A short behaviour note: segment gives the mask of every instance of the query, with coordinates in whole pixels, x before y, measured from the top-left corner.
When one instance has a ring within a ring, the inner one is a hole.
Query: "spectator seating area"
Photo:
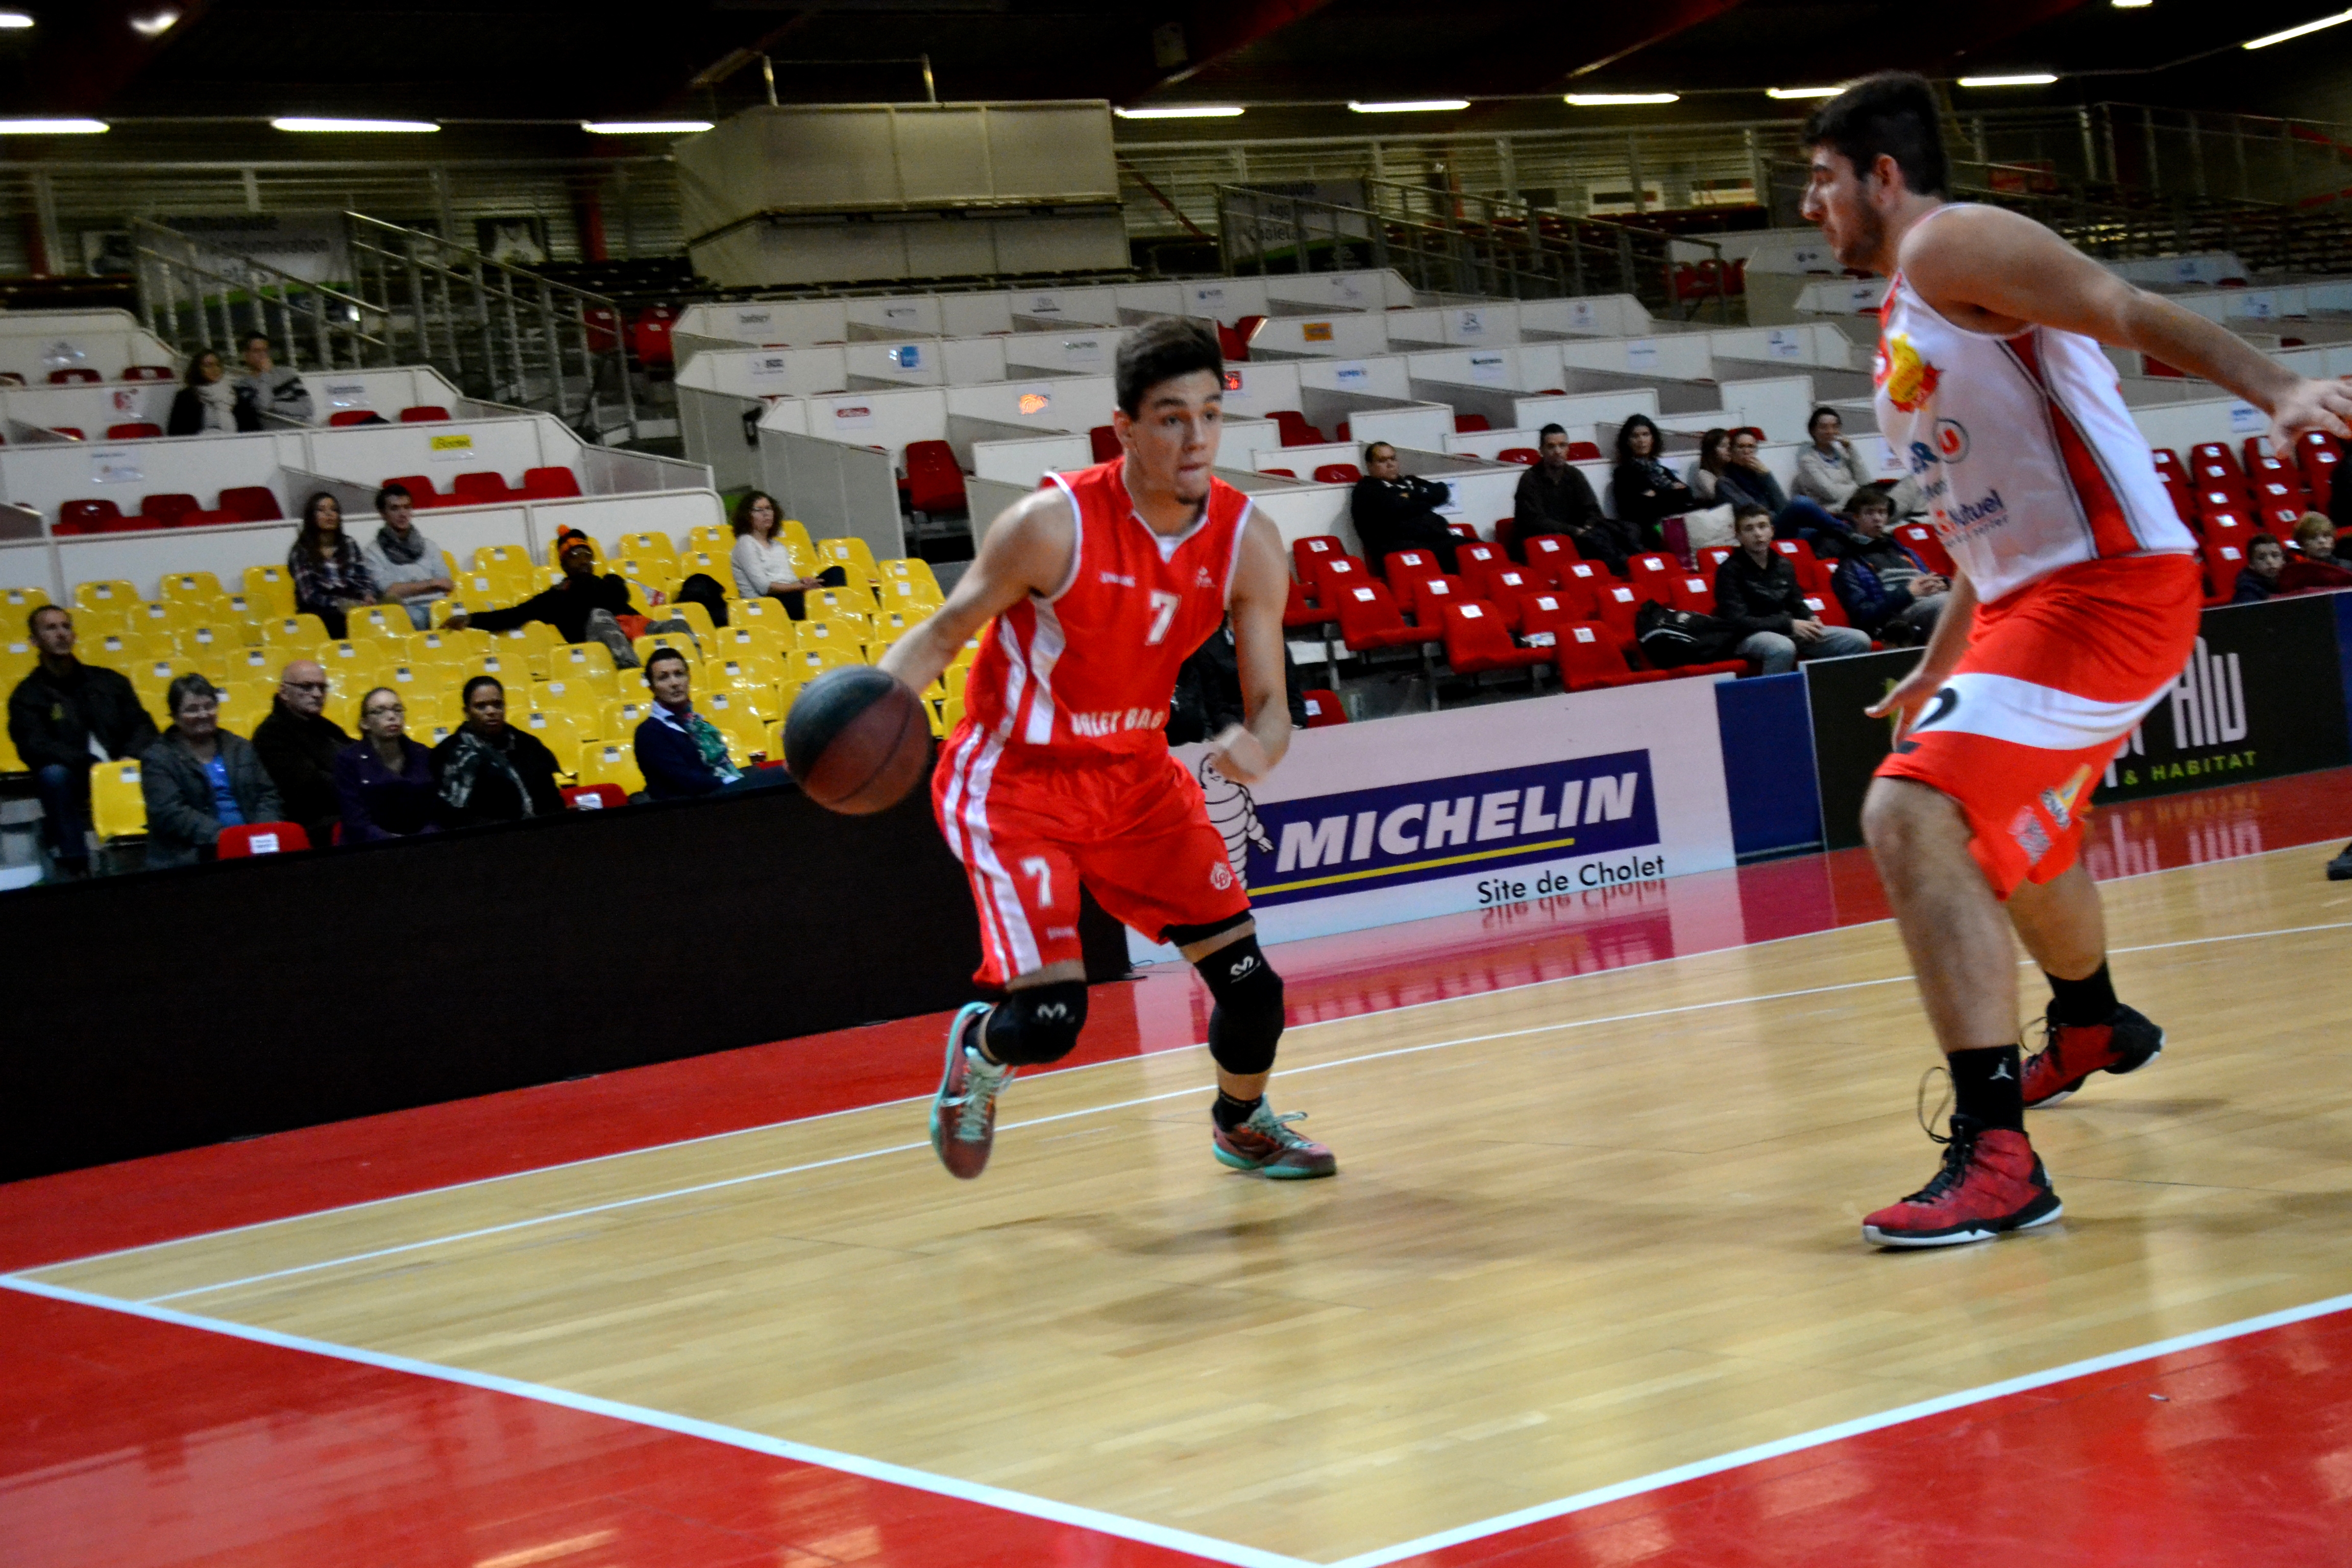
[[[2160,447],[2154,452],[2158,472],[2178,512],[2202,542],[2208,604],[2228,603],[2243,562],[2246,542],[2255,531],[2267,531],[2293,549],[2291,540],[2296,523],[2306,511],[2329,510],[2335,468],[2343,456],[2336,441],[2321,432],[2309,432],[2285,458],[2272,452],[2266,436],[2247,437],[2235,452],[2226,442],[2203,443],[2190,447],[2186,463],[2175,450]]]

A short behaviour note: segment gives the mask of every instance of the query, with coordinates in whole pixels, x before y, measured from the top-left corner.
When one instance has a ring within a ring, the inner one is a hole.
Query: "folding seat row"
[[[399,410],[396,418],[397,423],[446,422],[451,418],[448,409],[442,405],[412,405]],[[370,409],[342,409],[331,415],[328,421],[330,427],[347,427],[386,422],[381,414]]]
[[[220,492],[216,509],[201,510],[194,495],[177,492],[143,496],[139,512],[126,516],[114,500],[102,499],[74,500],[62,502],[52,532],[62,535],[115,532],[170,527],[191,527],[280,520],[283,515],[275,493],[264,485],[227,488]]]
[[[418,509],[504,503],[520,500],[551,500],[580,496],[578,478],[569,467],[550,466],[525,469],[520,486],[509,488],[501,473],[491,471],[461,472],[451,480],[448,492],[438,490],[429,476],[411,474],[384,479],[384,486],[398,485],[407,489]]]

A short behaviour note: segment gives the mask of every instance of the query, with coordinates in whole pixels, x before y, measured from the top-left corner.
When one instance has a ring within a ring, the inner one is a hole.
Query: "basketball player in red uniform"
[[[2156,480],[2150,448],[2124,405],[2101,342],[2137,349],[2224,387],[2269,414],[2278,450],[2308,429],[2347,437],[2352,389],[2293,374],[2216,324],[2122,281],[2030,218],[1990,206],[1948,204],[1937,99],[1924,79],[1886,73],[1860,81],[1816,111],[1804,129],[1812,163],[1804,208],[1843,265],[1890,275],[1874,376],[1881,433],[1908,459],[1958,569],[1951,599],[1919,665],[1872,713],[1900,715],[1901,733],[1865,799],[1863,823],[1954,1083],[1955,1107],[1941,1170],[1923,1190],[1864,1219],[1865,1239],[1905,1248],[1976,1242],[2058,1218],[2059,1200],[2023,1130],[2023,1110],[2058,1102],[2096,1072],[2132,1072],[2162,1048],[2162,1030],[2115,998],[2098,892],[2076,857],[2092,788],[2138,721],[2171,687],[2195,644],[2202,595],[2196,542]],[[2052,985],[2044,1048],[2021,1061],[2012,928]]]
[[[944,1076],[931,1112],[932,1146],[952,1175],[977,1177],[992,1152],[997,1096],[1019,1068],[1056,1062],[1076,1046],[1088,1005],[1076,925],[1082,882],[1108,911],[1151,939],[1176,944],[1213,993],[1208,1043],[1217,1068],[1212,1150],[1224,1165],[1279,1179],[1331,1175],[1336,1159],[1269,1110],[1264,1094],[1284,1023],[1283,985],[1259,949],[1246,896],[1192,776],[1171,758],[1163,734],[1179,666],[1231,614],[1247,719],[1213,739],[1212,759],[1228,779],[1253,784],[1282,759],[1290,740],[1281,641],[1287,574],[1276,530],[1236,490],[1212,477],[1222,420],[1223,364],[1213,334],[1195,323],[1163,318],[1129,333],[1117,354],[1115,427],[1125,455],[1080,472],[1058,476],[996,519],[944,606],[892,647],[880,667],[919,692],[938,679],[970,637],[987,627],[966,683],[966,716],[948,741],[933,778],[934,807],[948,844],[968,869],[984,937],[981,984],[1003,990],[1002,1000],[963,1007],[949,1032]]]

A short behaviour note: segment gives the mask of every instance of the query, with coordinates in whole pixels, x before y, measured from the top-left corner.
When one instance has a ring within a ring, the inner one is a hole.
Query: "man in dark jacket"
[[[1625,575],[1627,557],[1638,550],[1638,535],[1632,526],[1606,517],[1585,475],[1570,464],[1570,440],[1563,426],[1549,423],[1539,432],[1540,462],[1525,469],[1516,489],[1514,501],[1514,556],[1524,560],[1525,541],[1541,535],[1562,535],[1571,540],[1581,558],[1604,564],[1618,576]]]
[[[1166,733],[1171,745],[1206,741],[1245,719],[1235,644],[1230,617],[1181,666],[1172,697]],[[1285,643],[1283,649],[1286,693],[1295,729],[1306,729],[1307,718],[1301,679]]]
[[[446,625],[454,628],[468,627],[497,633],[536,620],[554,626],[566,644],[595,640],[605,642],[620,668],[636,668],[640,662],[618,617],[639,614],[629,599],[627,580],[614,574],[598,574],[594,569],[594,555],[584,532],[567,529],[558,538],[558,563],[564,575],[560,583],[519,605],[504,609],[451,616]],[[665,618],[647,626],[646,630],[687,630],[685,621]]]
[[[311,660],[297,660],[285,667],[271,711],[253,731],[252,744],[277,787],[288,819],[301,825],[315,848],[328,847],[341,809],[334,775],[335,759],[353,740],[322,712],[329,682],[324,667]]]
[[[1417,477],[1401,476],[1395,449],[1387,443],[1375,441],[1364,449],[1367,475],[1357,481],[1350,499],[1350,514],[1370,567],[1384,576],[1386,556],[1392,552],[1420,549],[1434,553],[1448,574],[1457,572],[1456,541],[1434,509],[1450,500],[1448,486]]]
[[[2284,563],[2284,547],[2279,540],[2266,531],[2257,531],[2249,538],[2244,552],[2244,563],[2235,582],[2231,604],[2261,603],[2272,597],[2277,593],[2279,577]]]
[[[1906,646],[1926,642],[1948,600],[1948,583],[1927,569],[1924,561],[1887,531],[1893,510],[1887,486],[1874,484],[1859,488],[1848,502],[1847,517],[1854,531],[1835,568],[1834,589],[1852,623],[1878,639]]]
[[[1807,605],[1790,562],[1773,549],[1772,516],[1760,507],[1749,506],[1736,513],[1735,527],[1740,548],[1717,567],[1715,587],[1717,616],[1731,623],[1743,636],[1738,656],[1759,662],[1762,675],[1788,673],[1801,658],[1836,657],[1869,651],[1870,637],[1851,626],[1827,626]]]
[[[159,733],[127,679],[113,669],[85,665],[74,656],[75,636],[70,612],[60,606],[44,605],[31,613],[28,630],[38,651],[38,663],[11,692],[8,706],[8,732],[20,758],[34,775],[53,862],[61,877],[79,878],[88,870],[89,770],[94,761],[140,756]]]

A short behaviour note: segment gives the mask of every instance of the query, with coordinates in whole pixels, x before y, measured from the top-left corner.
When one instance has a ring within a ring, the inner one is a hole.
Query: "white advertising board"
[[[1202,783],[1212,820],[1224,836],[1233,868],[1249,889],[1262,939],[1273,943],[1731,867],[1735,861],[1712,680],[1693,679],[1619,690],[1571,694],[1301,731],[1273,774],[1246,790],[1205,766],[1206,746],[1177,747],[1176,758]],[[1175,961],[1175,951],[1129,932],[1130,952],[1139,963]]]

